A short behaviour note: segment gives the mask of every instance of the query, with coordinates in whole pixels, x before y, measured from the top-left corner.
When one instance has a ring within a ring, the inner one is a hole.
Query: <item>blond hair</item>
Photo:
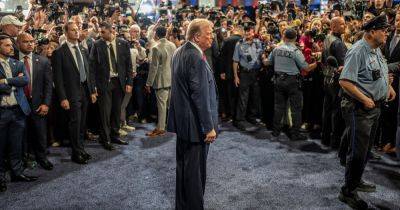
[[[206,19],[199,18],[191,21],[187,29],[186,38],[188,41],[193,40],[194,36],[199,33],[201,33],[202,29],[207,26],[208,26],[212,27],[213,23]]]

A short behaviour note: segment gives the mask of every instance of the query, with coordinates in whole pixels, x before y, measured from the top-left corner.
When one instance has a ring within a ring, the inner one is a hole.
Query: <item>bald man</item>
[[[43,168],[47,170],[53,170],[53,165],[47,158],[47,116],[52,96],[52,84],[53,84],[50,61],[47,58],[34,53],[33,52],[35,48],[35,40],[29,33],[21,33],[17,38],[17,45],[20,51],[19,60],[24,63],[30,83],[25,87],[24,92],[32,111],[27,120],[27,129],[28,133],[27,138],[27,152],[34,156],[38,164]]]
[[[337,60],[339,68],[333,68],[326,66],[324,70],[324,87],[325,93],[323,109],[323,119],[322,142],[325,145],[330,146],[335,149],[339,148],[340,143],[340,139],[344,129],[344,122],[340,110],[340,99],[338,95],[340,88],[338,81],[338,79],[340,72],[344,65],[345,55],[347,51],[347,47],[342,40],[342,34],[344,34],[346,25],[344,18],[340,17],[336,17],[331,20],[331,33],[324,41],[324,61],[329,56],[333,56]]]

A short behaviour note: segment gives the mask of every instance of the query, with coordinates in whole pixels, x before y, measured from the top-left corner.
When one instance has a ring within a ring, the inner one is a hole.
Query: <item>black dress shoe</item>
[[[71,160],[76,163],[81,164],[88,164],[87,158],[86,160],[82,155],[72,155]]]
[[[38,178],[39,177],[24,175],[26,174],[20,174],[22,175],[15,176],[11,176],[11,182],[32,182],[37,180]]]
[[[85,159],[90,160],[92,159],[92,156],[86,152],[84,151],[82,154],[82,155]]]
[[[357,191],[364,192],[375,192],[376,190],[376,186],[372,184],[368,183],[363,180],[361,180],[356,189]]]
[[[352,192],[344,192],[347,190],[344,190],[343,187],[339,195],[339,200],[349,205],[351,208],[356,209],[368,209],[368,204],[363,200],[359,197],[356,191]]]
[[[102,144],[103,148],[110,151],[115,150],[115,147],[109,142],[103,142]]]
[[[7,190],[7,186],[5,181],[0,181],[0,192],[5,192]]]
[[[53,165],[49,160],[45,159],[41,160],[37,160],[38,164],[43,168],[46,170],[51,170],[53,169]]]
[[[112,138],[112,143],[118,144],[121,145],[128,145],[128,142],[117,138],[113,139]]]

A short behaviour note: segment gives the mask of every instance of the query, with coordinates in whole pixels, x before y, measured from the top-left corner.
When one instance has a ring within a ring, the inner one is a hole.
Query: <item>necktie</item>
[[[114,51],[111,42],[109,45],[110,54],[110,58],[111,62],[112,70],[113,73],[117,73],[117,64]]]
[[[395,48],[397,44],[399,39],[399,35],[394,35],[390,43],[389,50],[390,50],[390,54],[392,54],[392,53]]]
[[[29,81],[28,86],[27,84],[24,88],[24,92],[26,97],[31,98],[31,94],[32,86],[31,87],[32,82],[31,79],[32,81],[31,72],[31,67],[29,62],[29,58],[28,56],[24,56],[24,63],[26,70]]]
[[[73,47],[75,52],[78,68],[80,75],[80,80],[82,83],[86,81],[86,74],[83,61],[82,58],[82,57],[78,48],[77,45],[74,45]]]

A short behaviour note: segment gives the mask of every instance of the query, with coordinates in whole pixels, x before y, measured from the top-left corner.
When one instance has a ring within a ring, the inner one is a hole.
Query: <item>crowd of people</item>
[[[228,5],[222,8],[193,7],[180,4],[175,7],[165,4],[158,8],[157,17],[154,21],[127,5],[86,6],[50,3],[36,5],[32,0],[29,13],[26,17],[19,13],[2,17],[0,23],[0,191],[6,191],[6,171],[11,170],[11,181],[35,181],[38,177],[30,176],[23,171],[27,167],[33,168],[37,164],[47,170],[53,170],[53,165],[47,157],[49,146],[55,147],[68,145],[72,148],[71,161],[86,165],[92,156],[84,150],[84,141],[97,141],[107,150],[115,150],[115,144],[124,145],[129,144],[122,137],[135,130],[131,123],[157,122],[156,129],[145,134],[150,138],[165,135],[171,88],[171,60],[176,50],[187,42],[187,30],[192,20],[203,17],[213,23],[213,41],[210,48],[204,51],[204,58],[214,75],[218,94],[218,111],[221,121],[231,123],[241,131],[248,131],[255,127],[267,127],[275,138],[283,132],[292,140],[321,139],[321,144],[338,151],[340,162],[345,167],[353,133],[346,126],[349,118],[341,109],[349,96],[342,90],[351,87],[343,80],[364,79],[362,74],[341,73],[346,66],[357,65],[347,53],[356,43],[373,30],[384,28],[388,36],[380,46],[382,54],[376,53],[379,58],[378,62],[365,64],[375,66],[384,60],[388,65],[388,80],[391,86],[390,97],[379,105],[380,113],[377,124],[371,125],[378,131],[374,135],[373,150],[396,155],[398,98],[392,91],[398,93],[398,77],[400,57],[400,10],[389,1],[375,0],[368,3],[350,5],[331,1],[323,12],[309,10],[308,5],[296,5],[293,1],[264,3],[250,9]],[[372,191],[375,187],[362,181],[362,189]],[[368,151],[370,158],[380,158],[377,153]],[[360,87],[367,93],[370,86]],[[388,25],[378,25],[383,21],[388,21]]]

